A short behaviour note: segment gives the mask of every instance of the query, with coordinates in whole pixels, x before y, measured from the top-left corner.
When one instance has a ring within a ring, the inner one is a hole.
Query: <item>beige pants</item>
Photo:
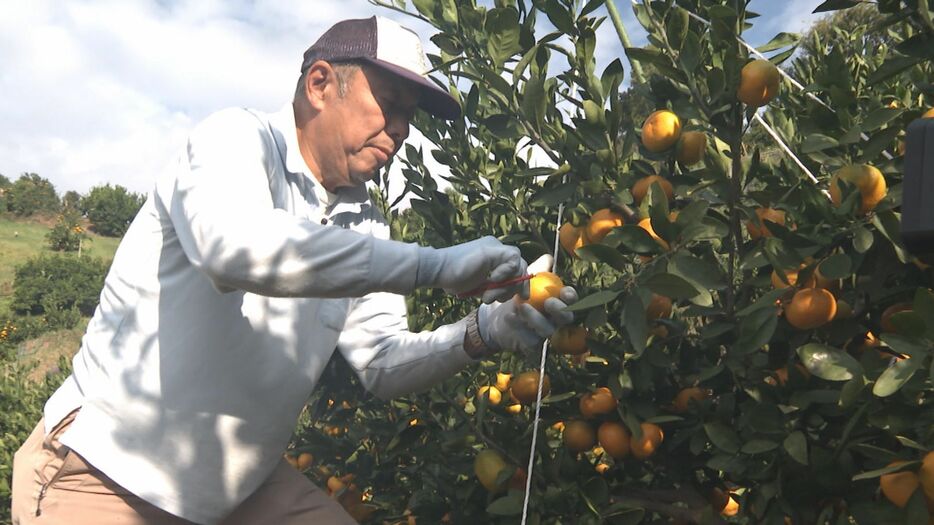
[[[76,415],[76,411],[64,419],[46,436],[42,419],[15,455],[12,484],[12,521],[14,525],[49,524],[96,525],[118,524],[125,525],[189,525],[193,523],[168,513],[131,494],[85,461],[80,455],[59,443],[58,438],[70,425]],[[268,479],[229,516],[223,521],[223,525],[296,524],[320,524],[353,525],[357,523],[337,503],[282,459]]]

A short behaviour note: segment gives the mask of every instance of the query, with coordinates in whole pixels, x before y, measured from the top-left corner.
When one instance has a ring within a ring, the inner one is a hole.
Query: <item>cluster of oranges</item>
[[[4,323],[3,328],[0,328],[0,341],[5,340],[18,330],[17,329],[16,325],[9,321]]]
[[[502,372],[497,373],[495,384],[482,386],[477,390],[477,399],[484,398],[489,405],[496,406],[501,403],[504,395],[508,393],[511,403],[505,407],[506,413],[517,414],[521,412],[523,404],[534,404],[537,398],[539,378],[538,371],[527,371],[520,374],[513,380],[511,374]],[[550,380],[546,373],[542,381],[542,398],[547,397],[551,390]]]

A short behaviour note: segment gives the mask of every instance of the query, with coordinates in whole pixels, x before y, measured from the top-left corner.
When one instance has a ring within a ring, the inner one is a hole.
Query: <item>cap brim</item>
[[[420,92],[418,107],[433,115],[448,120],[458,119],[461,114],[461,108],[457,101],[448,93],[429,80],[407,69],[378,59],[364,58],[363,61],[409,81],[418,86]]]

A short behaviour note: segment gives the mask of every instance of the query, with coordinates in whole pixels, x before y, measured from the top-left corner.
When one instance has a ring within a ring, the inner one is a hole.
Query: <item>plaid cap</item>
[[[449,120],[459,118],[461,111],[458,102],[447,92],[434,83],[428,76],[428,68],[420,40],[416,33],[387,18],[374,16],[366,19],[351,19],[338,22],[330,28],[305,52],[301,70],[303,74],[317,59],[332,62],[354,60],[360,60],[409,81],[418,87],[420,96],[418,106],[432,115]]]

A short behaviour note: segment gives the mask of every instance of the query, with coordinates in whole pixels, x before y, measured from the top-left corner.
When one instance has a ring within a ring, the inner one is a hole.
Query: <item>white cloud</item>
[[[377,13],[401,20],[404,16],[374,7],[364,0],[338,2],[257,0],[253,1],[191,0],[169,3],[153,0],[114,0],[57,2],[49,0],[5,4],[0,22],[0,54],[4,59],[0,81],[0,172],[13,179],[23,172],[35,172],[50,179],[60,192],[74,189],[82,192],[105,182],[121,184],[141,193],[149,190],[155,175],[184,143],[187,130],[210,113],[228,106],[245,106],[273,112],[290,100],[303,52],[328,26],[343,18],[368,16]]]

